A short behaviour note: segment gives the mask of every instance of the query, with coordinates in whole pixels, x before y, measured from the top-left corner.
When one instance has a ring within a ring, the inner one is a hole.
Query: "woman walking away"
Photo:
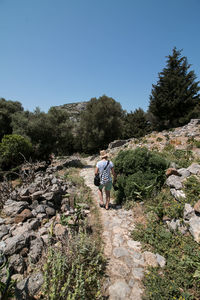
[[[105,150],[101,150],[100,153],[101,160],[98,162],[97,163],[95,171],[95,175],[97,175],[99,172],[100,180],[100,185],[98,188],[98,192],[100,200],[100,207],[104,207],[103,194],[103,189],[105,186],[106,202],[105,207],[107,211],[109,209],[110,197],[110,193],[112,186],[112,180],[111,173],[112,171],[113,179],[113,183],[115,183],[116,179],[116,174],[114,170],[114,166],[112,162],[108,160],[108,152],[107,154]]]

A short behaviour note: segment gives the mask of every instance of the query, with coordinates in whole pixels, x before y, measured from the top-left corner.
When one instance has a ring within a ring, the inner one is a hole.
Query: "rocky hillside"
[[[161,132],[157,132],[155,131],[139,139],[133,138],[126,140],[119,140],[111,142],[108,147],[108,152],[113,156],[117,154],[120,150],[129,149],[134,149],[137,147],[146,147],[150,150],[156,150],[161,151],[170,145],[175,149],[180,150],[191,150],[196,157],[200,156],[200,119],[192,119],[186,126],[180,127],[174,129],[170,131],[165,130]]]
[[[70,119],[73,121],[79,121],[80,116],[81,112],[85,110],[86,108],[86,106],[88,102],[79,102],[75,103],[70,103],[59,106],[55,106],[56,109],[59,109],[64,110],[68,112],[70,116]]]

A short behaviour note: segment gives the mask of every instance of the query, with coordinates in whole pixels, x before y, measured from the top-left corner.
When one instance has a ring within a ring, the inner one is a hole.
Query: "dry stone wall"
[[[48,245],[50,233],[53,230],[55,236],[54,243],[62,239],[68,240],[68,227],[61,224],[61,215],[66,216],[74,216],[75,210],[71,205],[73,198],[76,188],[71,182],[57,176],[57,171],[62,169],[67,166],[80,166],[80,159],[76,157],[71,158],[60,160],[54,160],[50,166],[44,171],[38,171],[34,173],[34,180],[30,183],[24,183],[20,186],[15,188],[5,197],[3,207],[0,213],[0,267],[4,262],[4,260],[9,260],[9,267],[12,272],[12,278],[18,280],[16,291],[16,298],[22,300],[34,296],[36,292],[40,289],[43,282],[43,277],[41,272],[32,274],[32,267],[37,270],[37,265],[40,265],[40,261],[45,250]],[[86,217],[89,212],[89,207],[83,203],[83,215]],[[2,281],[6,281],[7,277],[6,268],[4,268]],[[24,168],[28,175],[28,170],[25,166]]]

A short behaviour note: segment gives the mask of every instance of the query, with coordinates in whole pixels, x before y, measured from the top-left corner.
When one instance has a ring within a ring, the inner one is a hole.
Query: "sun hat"
[[[100,152],[100,156],[102,159],[108,157],[108,153],[104,150],[101,150]]]

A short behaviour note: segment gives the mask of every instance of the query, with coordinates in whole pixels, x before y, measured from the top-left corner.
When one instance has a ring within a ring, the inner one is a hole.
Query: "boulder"
[[[186,203],[184,209],[184,218],[186,221],[190,220],[194,215],[195,217],[195,213],[194,209],[190,204]]]
[[[157,258],[155,254],[148,251],[145,251],[143,254],[145,262],[147,266],[157,267],[158,265],[158,263]]]
[[[200,165],[196,163],[193,163],[192,165],[187,168],[187,169],[190,173],[195,175],[200,174]]]
[[[37,238],[36,239],[31,241],[30,245],[29,258],[32,263],[34,263],[38,262],[38,261],[42,254],[43,246],[44,248],[44,243],[42,238],[39,237]]]
[[[40,199],[45,192],[46,191],[39,190],[41,191],[37,191],[32,194],[31,193],[32,201],[34,201]]]
[[[200,200],[197,200],[199,201],[195,203],[194,208],[195,212],[200,213]]]
[[[35,273],[28,277],[17,283],[16,288],[16,299],[19,300],[25,300],[32,299],[39,291],[42,286],[44,281],[43,277],[42,272],[37,272],[39,273]]]
[[[168,177],[172,175],[180,176],[179,172],[174,168],[168,168],[166,171],[166,176]]]
[[[181,180],[182,180],[190,176],[191,174],[189,170],[185,168],[182,168],[177,170],[179,174],[180,176],[181,174]]]
[[[29,189],[27,188],[23,188],[20,192],[20,196],[28,196],[29,194]]]
[[[4,225],[0,225],[0,239],[3,239],[1,238],[9,233],[9,231],[8,226],[7,226],[3,224]]]
[[[158,263],[161,268],[163,268],[164,267],[166,263],[166,259],[162,256],[160,254],[156,253],[156,258]]]
[[[26,221],[28,219],[33,217],[32,213],[31,213],[30,209],[27,209],[23,210],[20,214],[16,215],[15,220],[14,218],[15,223],[18,223]]]
[[[44,194],[43,193],[43,198],[49,201],[52,201],[54,198],[54,193],[52,192],[48,192]]]
[[[173,231],[176,231],[180,225],[180,221],[175,219],[170,220],[172,221],[166,221],[166,223],[169,229]]]
[[[200,218],[197,216],[193,216],[189,221],[189,227],[190,225],[189,230],[190,232],[194,238],[194,239],[198,244],[200,241]]]
[[[56,210],[54,208],[47,206],[46,209],[46,214],[49,216],[54,216],[56,214]]]
[[[15,215],[21,213],[24,209],[28,208],[29,203],[24,201],[18,201],[10,200],[10,199],[6,201],[3,208],[3,213],[7,216],[17,216]]]
[[[4,219],[0,217],[0,226],[3,224],[5,224],[5,219]]]
[[[127,143],[127,140],[116,140],[112,142],[108,145],[108,149],[111,149],[122,146]]]
[[[168,177],[166,181],[166,184],[171,188],[175,188],[177,190],[183,189],[181,188],[183,187],[179,176],[173,175],[172,175]]]
[[[130,297],[128,297],[131,291],[130,288],[127,283],[123,280],[116,280],[109,288],[109,295],[110,295],[109,299],[112,300],[118,300],[127,299]]]
[[[172,195],[175,199],[179,201],[180,200],[182,199],[180,198],[186,198],[186,197],[185,193],[181,190],[176,190],[175,188],[171,188],[170,191]]]
[[[11,237],[5,240],[5,245],[6,243],[5,249],[3,249],[5,254],[8,255],[12,255],[18,253],[22,248],[26,247],[29,241],[29,236],[27,235],[19,234],[15,235],[17,236]]]
[[[37,214],[41,213],[45,213],[46,215],[46,205],[38,205],[35,210],[36,210]]]
[[[19,223],[17,226],[11,228],[10,231],[10,232],[12,235],[13,236],[18,235],[22,235],[26,233],[29,233],[32,229],[31,230],[31,225],[27,222],[26,222],[22,224]]]
[[[18,254],[16,254],[12,255],[9,259],[9,264],[13,269],[15,273],[23,274],[26,268],[26,264],[22,256]]]
[[[67,229],[68,228],[60,224],[56,224],[54,230],[55,235],[58,237],[66,236],[68,232]]]

